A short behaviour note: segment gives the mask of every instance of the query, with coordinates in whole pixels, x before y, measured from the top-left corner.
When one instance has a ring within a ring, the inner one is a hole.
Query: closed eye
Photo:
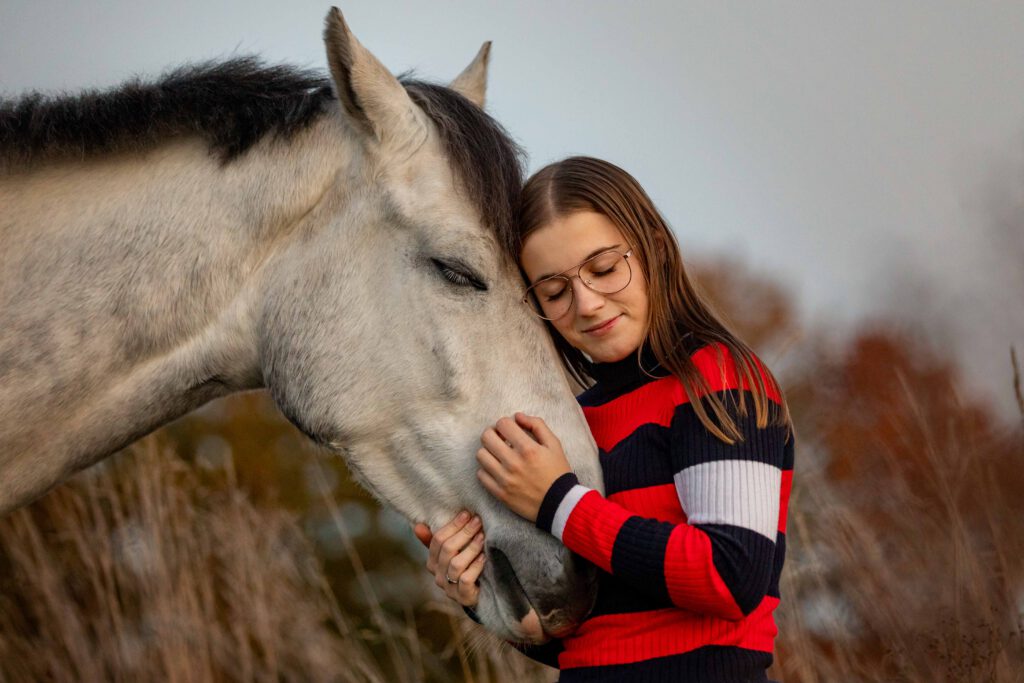
[[[443,277],[454,285],[462,287],[470,287],[482,291],[487,291],[487,286],[478,276],[465,266],[458,264],[445,262],[438,259],[431,259],[434,264]]]

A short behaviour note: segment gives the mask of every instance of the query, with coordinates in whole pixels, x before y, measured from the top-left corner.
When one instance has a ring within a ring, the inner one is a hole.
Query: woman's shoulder
[[[717,392],[736,390],[752,390],[749,380],[759,376],[767,392],[768,397],[776,401],[780,400],[778,389],[770,371],[763,361],[751,350],[749,354],[752,365],[749,375],[741,370],[738,360],[725,344],[716,341],[702,345],[691,354],[692,362],[708,386],[708,391]]]

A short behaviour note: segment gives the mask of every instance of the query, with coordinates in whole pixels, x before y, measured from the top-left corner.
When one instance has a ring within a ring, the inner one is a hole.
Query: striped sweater
[[[739,384],[734,363],[723,346],[720,358],[712,346],[690,346],[691,357],[713,392],[719,392],[745,438],[730,446],[717,438],[700,423],[678,379],[660,368],[649,346],[642,350],[643,373],[632,353],[623,360],[594,366],[596,384],[578,397],[599,449],[606,495],[581,485],[571,472],[553,483],[542,504],[536,524],[601,569],[597,601],[594,610],[573,634],[559,641],[521,649],[529,656],[562,669],[561,682],[645,681],[767,681],[765,670],[771,665],[776,627],[772,613],[779,602],[779,579],[785,555],[785,526],[793,463],[793,439],[784,426],[757,429],[749,387]],[[739,416],[734,403],[740,392],[747,391],[747,416]],[[777,412],[781,397],[769,389],[770,409]]]

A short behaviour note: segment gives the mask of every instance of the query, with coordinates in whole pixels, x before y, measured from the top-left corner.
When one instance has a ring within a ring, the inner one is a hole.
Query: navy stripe
[[[724,524],[700,524],[694,526],[702,530],[710,537],[712,548],[712,558],[715,567],[745,616],[755,609],[766,594],[775,567],[774,558],[775,543],[758,533],[742,527]]]
[[[566,472],[553,482],[546,493],[542,501],[535,524],[539,529],[551,533],[553,520],[560,504],[569,490],[579,483],[576,475],[572,472]]]
[[[599,457],[604,477],[606,495],[632,490],[674,483],[673,475],[686,467],[717,460],[742,459],[768,463],[786,469],[793,469],[793,449],[792,440],[779,452],[780,434],[784,427],[771,427],[756,431],[755,417],[751,414],[747,420],[750,433],[745,442],[729,446],[704,430],[700,436],[688,440],[688,446],[677,441],[673,443],[671,429],[654,423],[643,424],[616,445],[611,452],[600,450]],[[672,429],[695,429],[695,427],[673,424]],[[686,406],[686,410],[692,414],[692,407]],[[668,452],[672,453],[671,459],[664,456]],[[676,412],[682,411],[684,406],[680,406]]]
[[[714,461],[739,459],[765,463],[782,468],[784,463],[784,445],[787,428],[770,424],[761,430],[757,428],[752,395],[746,390],[747,416],[738,416],[736,404],[741,390],[728,390],[720,393],[729,415],[744,438],[731,445],[725,443],[705,428],[690,403],[679,404],[673,416],[670,439],[673,469],[677,472],[691,466]],[[778,406],[769,400],[769,421],[778,412]],[[708,409],[709,416],[714,422],[714,414]]]
[[[639,427],[617,444],[611,452],[599,451],[599,457],[604,476],[605,494],[609,495],[623,491],[673,483],[674,472],[671,459],[665,456],[669,451],[669,429],[653,423],[649,423]]]
[[[779,584],[785,558],[786,550],[786,535],[781,531],[777,533],[774,555],[774,564],[766,595],[781,599]]]
[[[581,407],[596,407],[606,404],[647,384],[663,377],[649,377],[645,375],[631,379],[624,383],[617,384],[609,383],[599,383],[584,391],[575,398]],[[651,374],[660,374],[656,372]]]
[[[659,595],[643,592],[634,585],[616,576],[600,571],[599,576],[598,592],[595,604],[588,618],[593,618],[598,616],[627,613],[639,613],[648,611],[675,607],[668,595],[667,591]]]
[[[640,612],[676,607],[666,592],[656,595],[638,590],[632,583],[615,576],[599,570],[599,587],[596,601],[589,618],[606,615]],[[780,599],[779,582],[784,561],[786,539],[784,533],[778,532],[774,554],[774,565],[765,595]]]
[[[675,526],[670,523],[636,516],[627,519],[618,532],[612,549],[611,566],[613,574],[642,588],[655,598],[668,597],[664,566],[664,561],[668,540]]]
[[[731,646],[705,646],[682,654],[655,658],[629,664],[583,667],[562,670],[558,683],[620,683],[625,680],[631,683],[664,683],[668,681],[699,681],[703,683],[771,683],[767,677],[766,671],[773,663],[772,653]]]

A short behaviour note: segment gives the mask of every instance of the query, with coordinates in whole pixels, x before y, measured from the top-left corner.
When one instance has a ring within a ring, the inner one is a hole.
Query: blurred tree
[[[1024,455],[1020,431],[1002,423],[989,407],[961,392],[955,366],[915,335],[900,333],[898,322],[867,326],[837,352],[818,351],[792,380],[788,392],[798,427],[797,486],[801,493],[791,503],[793,563],[813,567],[813,573],[788,579],[799,610],[782,629],[784,646],[824,660],[816,669],[826,670],[830,661],[837,672],[858,671],[870,680],[1004,680],[1024,664],[1021,636],[1021,613],[1024,579]],[[807,632],[823,604],[832,614],[831,622]]]
[[[687,264],[692,281],[706,297],[727,326],[759,354],[779,354],[800,336],[800,328],[791,297],[780,284],[766,276],[751,271],[748,266],[731,257],[721,256],[699,259]]]

